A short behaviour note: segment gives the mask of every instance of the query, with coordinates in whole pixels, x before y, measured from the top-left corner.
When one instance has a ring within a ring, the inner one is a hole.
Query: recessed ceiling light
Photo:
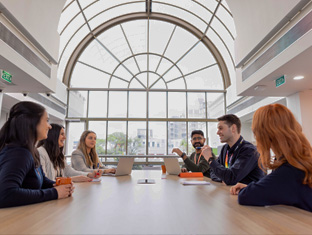
[[[300,80],[304,78],[304,76],[297,76],[292,79],[296,80]]]

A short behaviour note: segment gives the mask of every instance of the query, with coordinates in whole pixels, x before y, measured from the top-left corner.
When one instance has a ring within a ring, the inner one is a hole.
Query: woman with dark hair
[[[95,132],[89,130],[85,130],[81,135],[78,147],[72,154],[72,160],[71,158],[72,167],[78,171],[91,172],[95,169],[99,168],[103,169],[104,173],[115,173],[116,169],[115,168],[105,169],[105,168],[100,161],[100,160],[96,152],[96,136]]]
[[[282,204],[297,207],[312,212],[312,149],[310,143],[302,132],[302,128],[289,109],[282,105],[278,104],[271,104],[258,109],[253,116],[252,129],[256,139],[258,152],[260,153],[259,166],[264,170],[271,169],[274,171],[257,182],[250,183],[247,187],[247,185],[239,183],[230,189],[231,194],[238,195],[238,200],[239,204],[246,205],[262,206]],[[270,150],[274,152],[275,156],[271,156]]]
[[[64,127],[60,125],[56,124],[51,124],[52,128],[49,132],[47,139],[41,140],[37,146],[40,157],[42,168],[46,176],[51,180],[55,180],[56,177],[71,177],[74,182],[88,182],[92,181],[92,178],[99,178],[102,174],[102,170],[97,171],[96,169],[91,172],[87,172],[78,171],[74,170],[71,166],[67,164],[64,154],[63,155],[64,142],[66,138],[65,133]]]
[[[25,205],[42,202],[55,199],[68,198],[73,192],[75,187],[71,184],[58,186],[54,187],[54,182],[45,177],[41,167],[39,154],[35,146],[37,141],[47,138],[48,131],[52,128],[48,122],[48,115],[46,111],[42,106],[32,102],[19,102],[12,107],[9,114],[9,118],[1,129],[0,134],[0,208]]]

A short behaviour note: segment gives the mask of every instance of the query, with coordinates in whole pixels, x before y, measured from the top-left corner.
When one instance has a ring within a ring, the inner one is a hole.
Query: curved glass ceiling
[[[61,36],[59,60],[58,78],[64,81],[64,72],[70,57],[81,41],[88,35],[92,35],[95,39],[83,49],[73,69],[70,87],[124,88],[161,89],[210,89],[221,90],[225,89],[218,59],[213,51],[202,43],[202,38],[207,37],[220,53],[229,73],[230,77],[235,75],[233,59],[234,41],[236,34],[232,16],[225,1],[220,2],[215,0],[180,0],[136,1],[116,0],[112,1],[94,0],[71,0],[66,2],[61,17],[58,30]],[[108,21],[112,21],[118,17],[135,13],[146,13],[146,19],[138,19],[117,24],[97,35],[92,34],[99,26]],[[201,36],[195,36],[185,28],[168,21],[154,20],[148,19],[155,13],[175,17],[192,25],[201,32]]]

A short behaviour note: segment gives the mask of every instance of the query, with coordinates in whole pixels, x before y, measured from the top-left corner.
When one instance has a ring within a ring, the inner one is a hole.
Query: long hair
[[[63,169],[65,168],[65,157],[63,153],[63,147],[59,147],[59,141],[60,131],[65,128],[64,127],[60,125],[56,124],[51,124],[52,128],[53,129],[49,130],[47,139],[39,141],[37,145],[37,147],[43,146],[46,150],[53,165],[55,170],[58,168]]]
[[[79,145],[78,144],[78,149],[81,150],[84,155],[87,165],[92,168],[92,166],[96,167],[99,162],[100,167],[102,165],[96,152],[96,148],[95,147],[91,149],[90,154],[88,154],[87,149],[85,142],[86,139],[89,134],[92,133],[96,134],[95,132],[88,130],[87,130],[83,132],[80,138]]]
[[[305,172],[303,183],[309,185],[312,189],[312,149],[310,143],[302,132],[301,125],[296,120],[294,116],[289,109],[282,105],[278,104],[269,104],[271,105],[264,106],[258,109],[255,113],[253,118],[252,127],[257,143],[257,148],[260,154],[259,165],[263,170],[266,168],[271,169],[275,169],[287,162],[291,165]],[[274,160],[272,160],[270,153],[271,148],[275,154]]]
[[[10,110],[8,119],[3,126],[0,131],[0,152],[6,145],[11,144],[23,147],[29,150],[33,156],[36,167],[40,166],[40,159],[39,154],[35,146],[37,139],[37,126],[40,122],[40,120],[43,115],[45,111],[44,107],[38,104],[32,102],[24,101],[25,102],[20,102],[14,105]]]

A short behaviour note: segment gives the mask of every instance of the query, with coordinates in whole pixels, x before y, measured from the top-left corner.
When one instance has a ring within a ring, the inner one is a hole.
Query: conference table
[[[101,182],[75,183],[76,190],[71,198],[51,201],[20,207],[0,209],[0,234],[7,234],[312,234],[312,213],[292,207],[286,206],[254,207],[250,206],[242,206],[237,203],[237,196],[230,195],[229,191],[230,187],[221,183],[213,182],[207,177],[193,179],[183,178],[173,175],[162,175],[161,171],[149,170],[134,170],[131,175],[117,177],[103,176]],[[202,180],[210,182],[210,185],[181,185],[184,180]],[[138,179],[154,179],[156,184],[138,184]]]

